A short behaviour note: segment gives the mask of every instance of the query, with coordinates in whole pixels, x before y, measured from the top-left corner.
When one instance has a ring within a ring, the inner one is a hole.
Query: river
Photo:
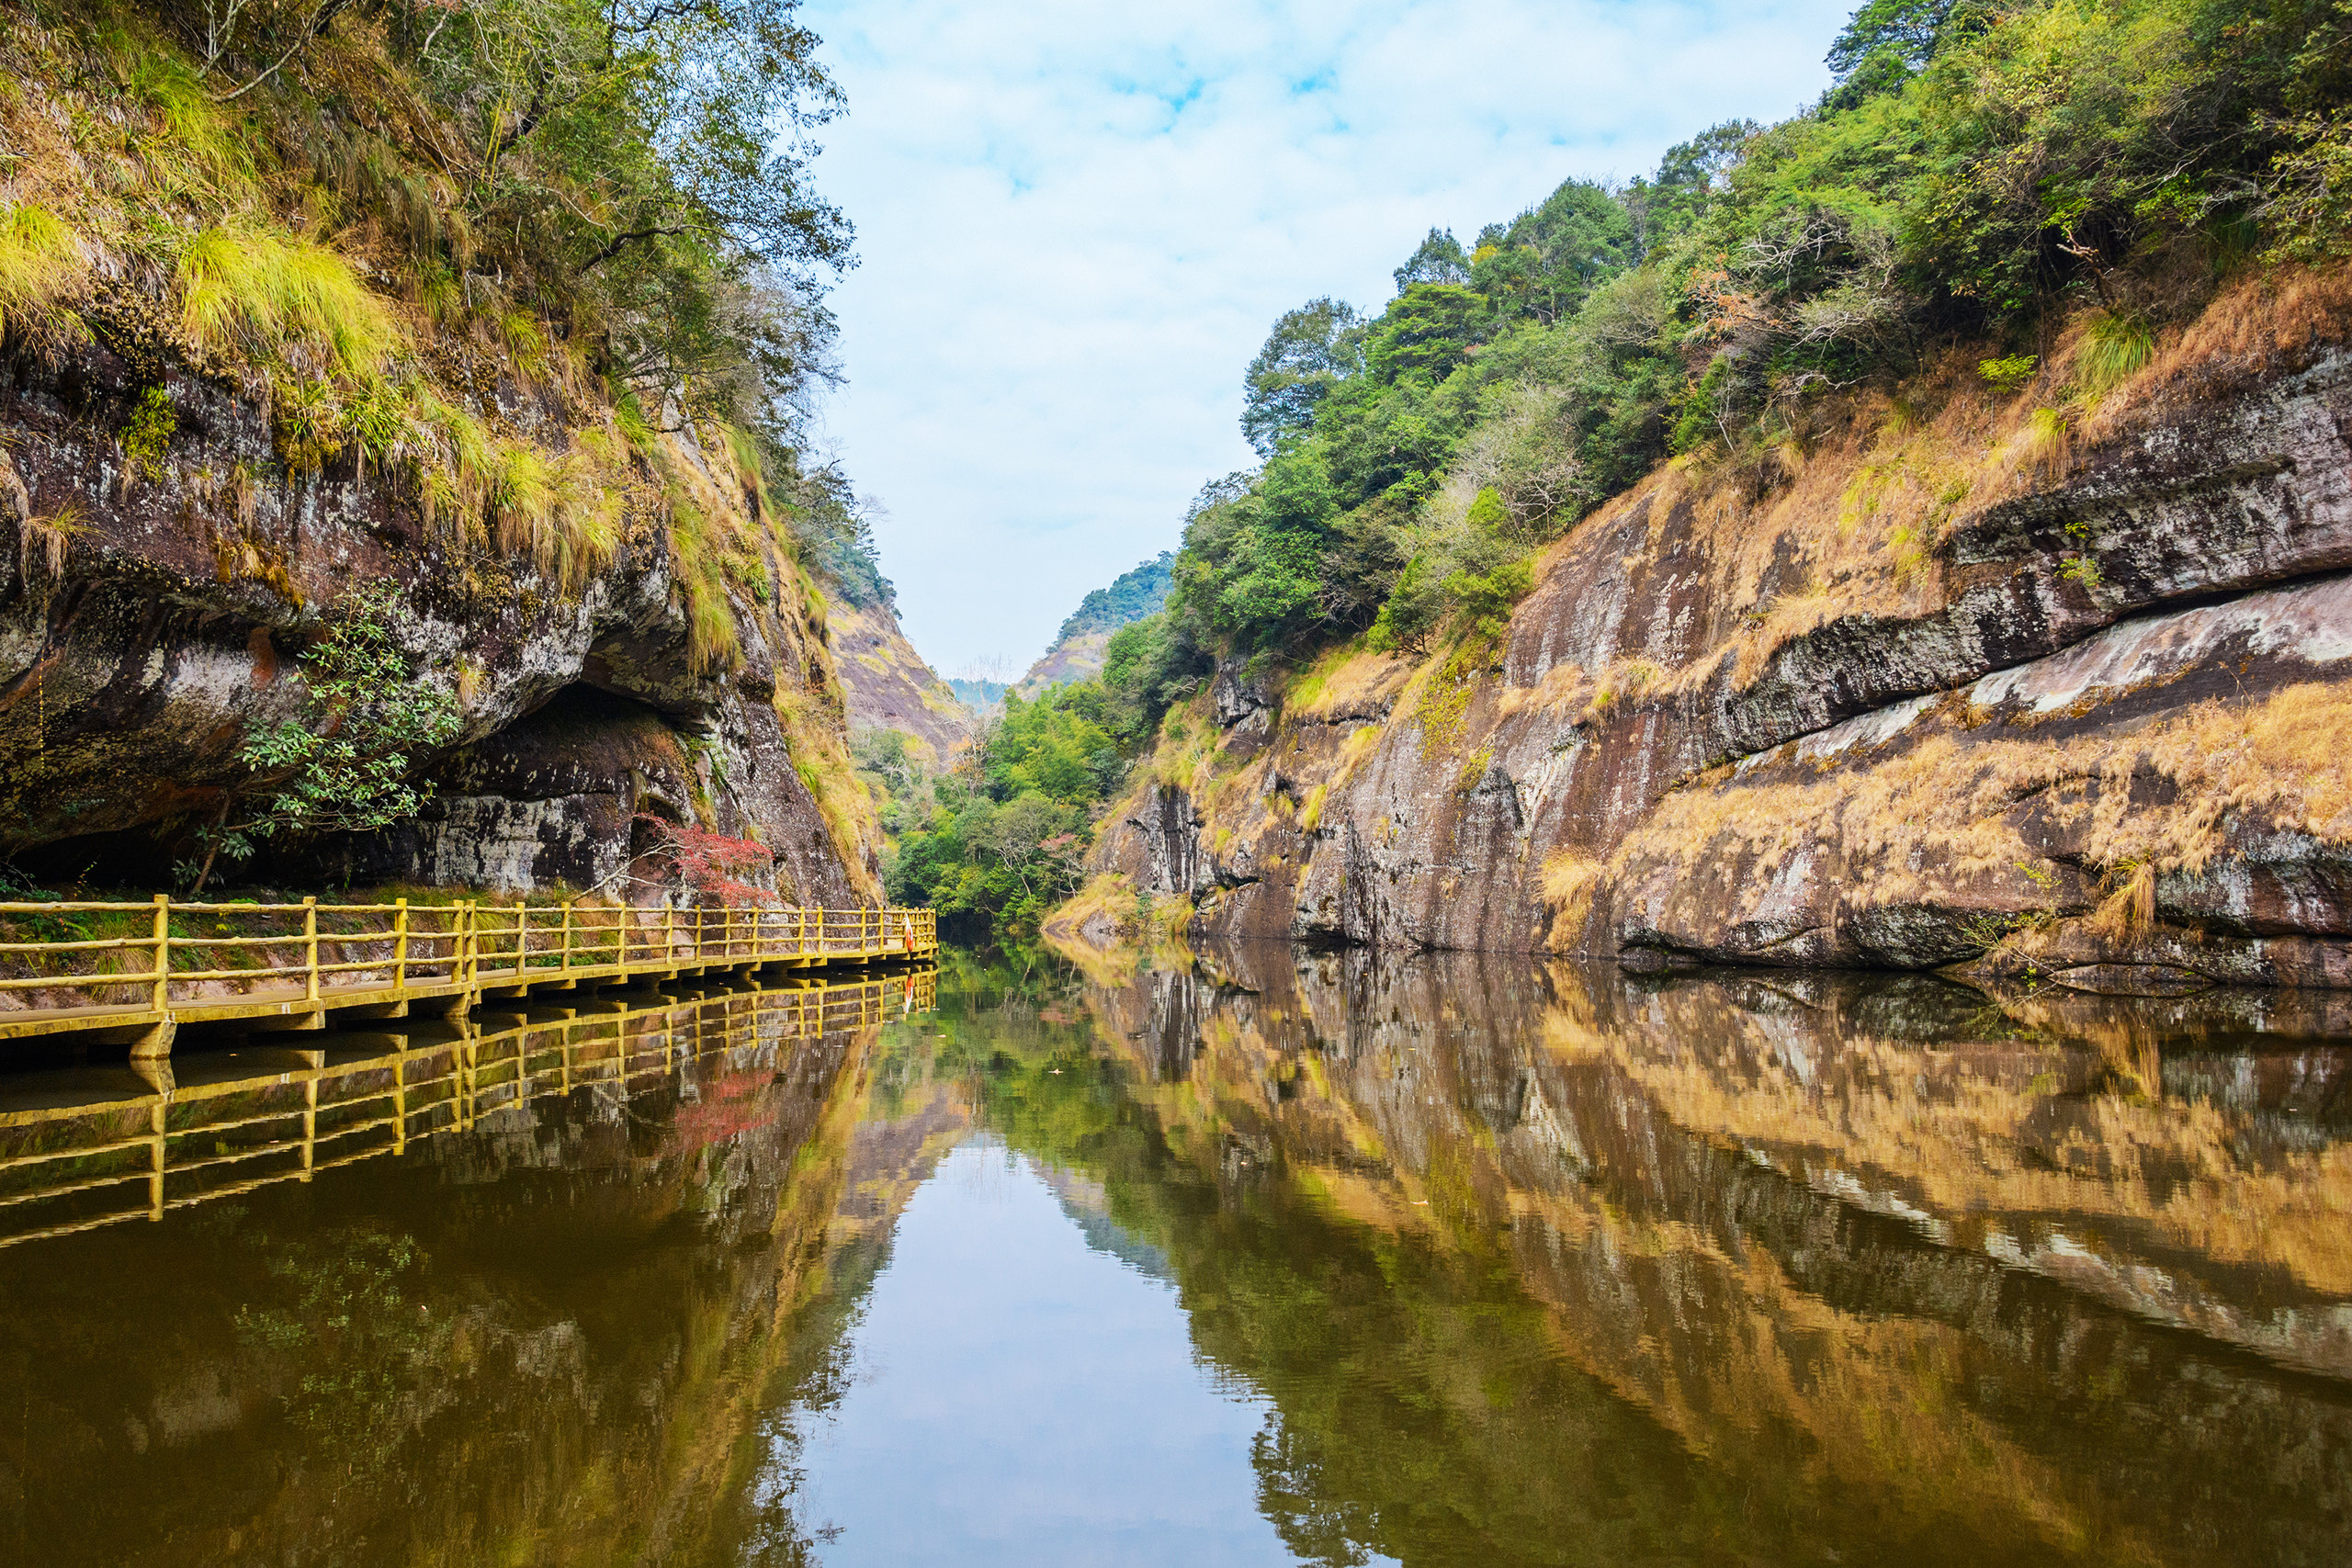
[[[2352,1560],[2352,998],[2224,993],[2160,1001],[1984,995],[1928,978],[1740,973],[1634,979],[1609,968],[1460,955],[1404,961],[1262,949],[1217,954],[1181,972],[947,953],[940,969],[810,987],[634,995],[391,1032],[184,1040],[166,1093],[109,1064],[22,1065],[0,1082],[0,1560],[31,1564],[1956,1563],[2340,1563]]]

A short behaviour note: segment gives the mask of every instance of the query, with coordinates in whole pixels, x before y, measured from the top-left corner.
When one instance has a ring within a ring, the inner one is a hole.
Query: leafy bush
[[[2039,363],[2037,356],[2030,355],[2018,355],[1981,360],[1978,367],[1980,378],[1996,391],[2006,394],[2020,389],[2032,379]]]
[[[436,683],[420,680],[395,632],[401,607],[397,589],[379,582],[348,592],[329,613],[326,632],[303,659],[308,712],[250,738],[237,756],[246,777],[226,791],[214,818],[198,832],[205,854],[189,869],[194,891],[201,891],[220,853],[242,860],[259,840],[381,829],[415,815],[432,792],[414,773],[425,754],[456,739],[460,723],[456,700]]]

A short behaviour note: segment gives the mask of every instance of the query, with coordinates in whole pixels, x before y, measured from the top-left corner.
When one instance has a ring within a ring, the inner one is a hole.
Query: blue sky
[[[1394,292],[1389,275],[1433,223],[1464,237],[1538,200],[1566,176],[1623,177],[1650,169],[1665,147],[1724,118],[1781,118],[1826,85],[1821,58],[1854,0],[1738,5],[1199,0],[1162,6],[1044,0],[810,0],[804,11],[850,101],[848,117],[825,130],[817,182],[858,224],[861,265],[835,288],[848,386],[828,403],[822,434],[862,489],[881,502],[880,548],[912,641],[944,673],[1027,666],[1084,592],[1178,540],[1184,504],[1204,481],[1252,462],[1238,431],[1241,371],[1278,313],[1322,293],[1375,310]]]

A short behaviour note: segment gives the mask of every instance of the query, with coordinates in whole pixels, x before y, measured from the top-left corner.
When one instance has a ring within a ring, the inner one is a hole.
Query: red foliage
[[[654,853],[666,861],[675,880],[693,892],[728,907],[778,903],[776,894],[747,883],[743,878],[770,871],[775,862],[769,849],[754,840],[732,838],[639,812],[635,820],[647,826],[655,839]]]
[[[722,1142],[773,1122],[776,1113],[766,1094],[775,1079],[773,1072],[764,1069],[709,1075],[700,1081],[698,1100],[678,1107],[670,1128],[670,1147],[680,1150],[694,1150]]]

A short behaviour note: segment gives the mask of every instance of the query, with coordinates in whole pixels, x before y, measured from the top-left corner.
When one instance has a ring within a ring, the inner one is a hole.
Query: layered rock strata
[[[2093,412],[2064,423],[1951,377],[1934,418],[1872,405],[1765,479],[1671,467],[1579,524],[1540,559],[1538,584],[1498,639],[1463,641],[1418,663],[1350,649],[1287,676],[1226,665],[1104,829],[1096,874],[1196,904],[1196,935],[1398,948],[1587,952],[1652,968],[1713,962],[1927,968],[1967,962],[2096,990],[2162,991],[2217,983],[2352,985],[2352,353],[2306,339],[2256,364],[2216,344],[2208,321]]]
[[[141,365],[97,340],[56,355],[20,350],[0,364],[0,852],[28,873],[169,886],[172,863],[247,773],[235,758],[250,735],[308,710],[299,661],[338,598],[356,584],[389,582],[400,589],[402,638],[421,673],[458,695],[464,728],[454,750],[429,761],[440,787],[421,818],[378,836],[311,844],[254,871],[283,877],[398,877],[515,889],[558,883],[612,889],[647,847],[648,817],[761,840],[774,854],[775,886],[790,897],[840,905],[879,897],[871,826],[819,801],[830,773],[842,776],[842,699],[826,644],[822,604],[781,549],[765,550],[763,582],[729,584],[723,614],[741,652],[730,660],[697,656],[692,604],[657,493],[630,493],[610,562],[567,584],[558,570],[430,525],[415,489],[361,461],[356,443],[307,474],[279,460],[266,400],[166,355]],[[485,416],[561,447],[561,415],[546,394],[493,369],[481,387]],[[735,474],[689,437],[672,437],[663,455],[710,507],[756,508]],[[132,463],[120,437],[148,389],[161,388],[175,415],[164,452]]]

